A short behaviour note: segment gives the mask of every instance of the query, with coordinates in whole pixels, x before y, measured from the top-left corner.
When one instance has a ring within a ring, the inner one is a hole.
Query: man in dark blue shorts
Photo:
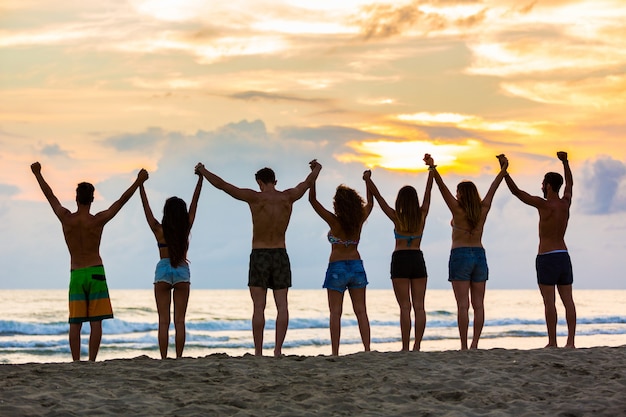
[[[280,356],[288,325],[289,316],[288,312],[287,293],[291,283],[291,273],[289,259],[286,252],[285,235],[292,211],[293,203],[301,198],[317,177],[321,168],[319,164],[311,165],[312,171],[305,180],[295,187],[282,191],[275,190],[276,181],[274,172],[269,168],[263,168],[254,175],[261,191],[239,188],[225,181],[205,168],[203,164],[198,163],[195,170],[202,175],[215,187],[222,190],[236,199],[247,202],[251,211],[253,227],[252,250],[250,257],[249,278],[248,284],[254,307],[252,322],[253,337],[255,346],[255,355],[262,355],[267,288],[272,288],[277,309],[276,330],[274,356]]]
[[[539,247],[536,264],[538,283],[543,298],[549,343],[546,347],[557,347],[556,329],[557,323],[557,313],[555,303],[555,285],[565,306],[568,331],[566,347],[575,348],[574,342],[576,323],[576,311],[572,293],[573,274],[571,262],[564,239],[565,232],[568,224],[572,195],[573,179],[566,152],[557,152],[557,156],[564,166],[565,184],[563,196],[559,198],[559,191],[564,179],[559,173],[550,172],[545,175],[542,185],[544,197],[532,196],[518,188],[510,176],[506,175],[505,180],[511,192],[523,202],[538,209],[539,217]]]

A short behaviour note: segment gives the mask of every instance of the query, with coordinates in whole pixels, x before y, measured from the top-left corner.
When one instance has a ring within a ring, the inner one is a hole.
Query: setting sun
[[[351,142],[347,144],[355,153],[336,155],[337,159],[343,162],[360,162],[371,168],[380,167],[392,170],[407,171],[420,171],[425,169],[422,159],[426,153],[433,155],[439,166],[444,170],[455,165],[459,154],[470,152],[481,146],[477,141],[468,140],[465,144],[443,144],[425,141],[397,141],[379,140],[377,141]]]

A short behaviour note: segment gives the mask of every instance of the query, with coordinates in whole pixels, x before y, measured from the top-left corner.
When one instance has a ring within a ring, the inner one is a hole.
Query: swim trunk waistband
[[[548,255],[558,253],[568,253],[568,250],[566,249],[558,249],[560,250],[556,250],[540,253],[539,252],[538,256]]]

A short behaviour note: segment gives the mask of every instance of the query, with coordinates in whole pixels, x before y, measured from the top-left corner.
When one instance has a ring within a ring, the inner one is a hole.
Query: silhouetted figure
[[[134,183],[109,208],[94,215],[89,212],[94,198],[94,185],[85,182],[79,183],[76,192],[77,211],[73,213],[62,205],[42,176],[40,163],[36,162],[31,165],[31,169],[51,207],[61,223],[65,239],[71,258],[71,275],[69,287],[69,342],[73,360],[80,361],[81,335],[82,322],[90,322],[91,331],[89,341],[89,361],[95,361],[100,345],[102,334],[102,320],[113,318],[113,314],[102,260],[99,251],[104,225],[113,218],[130,198],[140,185],[148,179],[148,173],[145,169],[140,170]]]

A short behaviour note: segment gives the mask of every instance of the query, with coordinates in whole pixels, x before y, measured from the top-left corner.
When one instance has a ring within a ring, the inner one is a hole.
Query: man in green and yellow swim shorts
[[[140,170],[134,183],[109,208],[94,215],[89,212],[94,198],[94,188],[92,184],[84,182],[78,184],[76,191],[77,210],[73,213],[61,204],[41,174],[41,165],[36,162],[31,165],[31,169],[55,214],[61,222],[64,236],[71,257],[71,275],[69,289],[69,342],[73,360],[79,362],[81,351],[81,335],[82,323],[90,322],[91,331],[89,341],[89,361],[95,361],[100,345],[102,334],[102,320],[113,317],[102,259],[99,250],[104,225],[116,215],[142,183],[148,179],[148,173],[145,169]]]

